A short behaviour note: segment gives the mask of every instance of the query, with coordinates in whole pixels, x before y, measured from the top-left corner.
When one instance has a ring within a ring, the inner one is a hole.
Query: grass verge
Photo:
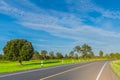
[[[116,74],[120,77],[120,60],[116,60],[118,61],[112,61],[110,64],[111,67]]]

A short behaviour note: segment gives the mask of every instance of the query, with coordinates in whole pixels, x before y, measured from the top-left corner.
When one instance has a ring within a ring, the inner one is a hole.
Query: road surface
[[[65,65],[54,67],[46,68],[42,69],[38,69],[21,72],[13,73],[8,74],[0,75],[0,80],[120,80],[113,72],[110,67],[109,65],[109,61],[96,61],[94,62],[79,63],[75,64]]]

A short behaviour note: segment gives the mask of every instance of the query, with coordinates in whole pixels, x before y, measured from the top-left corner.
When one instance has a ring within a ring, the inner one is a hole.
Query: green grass
[[[118,61],[113,61],[110,63],[111,67],[116,74],[120,77],[120,60],[116,60]]]
[[[39,60],[33,60],[29,61],[23,61],[23,65],[21,67],[17,61],[16,62],[4,61],[0,61],[0,73],[14,72],[17,71],[29,70],[32,69],[41,68],[41,61]],[[72,61],[71,59],[64,59],[64,63],[62,64],[62,60],[48,60],[44,61],[44,67],[57,66],[57,65],[69,64],[81,62],[93,61],[95,59],[85,60],[82,59],[78,60],[76,59]]]

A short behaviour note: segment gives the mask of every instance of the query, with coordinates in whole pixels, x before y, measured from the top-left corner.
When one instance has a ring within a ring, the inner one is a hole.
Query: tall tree
[[[46,60],[47,52],[46,50],[42,50],[41,52],[41,56],[42,56],[44,60]]]
[[[102,50],[99,51],[99,56],[102,57],[103,57],[103,53],[104,54]]]
[[[82,56],[83,58],[87,58],[87,55],[90,54],[91,54],[92,50],[91,46],[87,45],[88,44],[83,44],[81,48]]]
[[[3,47],[4,54],[6,58],[6,59],[14,61],[18,60],[20,64],[21,65],[22,65],[22,61],[25,60],[30,60],[33,54],[34,50],[32,45],[31,42],[28,41],[24,39],[14,39],[9,41],[8,41],[4,48]]]

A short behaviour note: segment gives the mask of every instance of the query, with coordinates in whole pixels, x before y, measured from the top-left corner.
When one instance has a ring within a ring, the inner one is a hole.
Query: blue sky
[[[95,54],[98,54],[99,50],[103,50],[105,53],[116,52],[120,52],[120,43],[119,45],[120,39],[120,4],[119,6],[120,0],[19,0],[0,0],[0,53],[2,53],[2,49],[8,40],[19,38],[24,38],[32,42],[35,49],[36,50],[40,51],[44,49],[48,51],[53,51],[57,52],[58,51],[64,53],[62,54],[68,53],[72,50],[74,46],[79,45],[81,45],[85,43],[91,45]]]

